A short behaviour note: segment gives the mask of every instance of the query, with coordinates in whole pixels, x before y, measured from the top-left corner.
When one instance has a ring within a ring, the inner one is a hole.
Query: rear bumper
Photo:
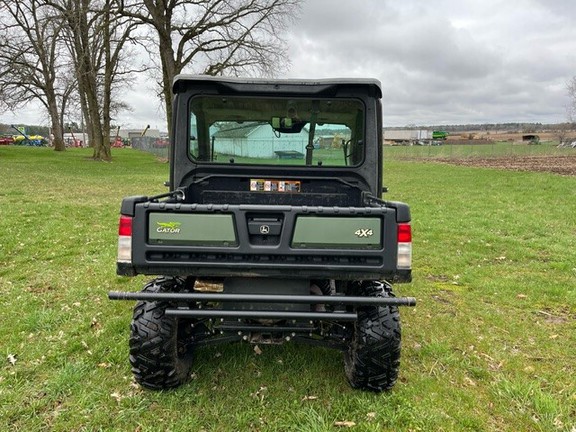
[[[411,297],[398,298],[394,297],[370,297],[299,295],[256,294],[193,293],[162,293],[140,292],[109,292],[109,299],[116,300],[163,301],[175,306],[165,310],[166,315],[179,317],[200,319],[209,318],[234,319],[268,319],[353,321],[357,320],[357,312],[343,308],[347,306],[416,306],[416,299]],[[250,307],[237,309],[219,308],[214,309],[206,308],[183,307],[183,305],[200,304],[207,302],[225,304],[274,305],[277,307],[272,309],[265,307],[259,310]],[[305,310],[282,310],[281,305],[314,305],[316,304],[331,305],[336,307],[341,306],[340,310],[317,312]]]

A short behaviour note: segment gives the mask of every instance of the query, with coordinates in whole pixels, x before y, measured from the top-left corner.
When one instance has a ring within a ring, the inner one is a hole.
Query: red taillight
[[[117,262],[122,263],[131,263],[132,237],[132,217],[121,215],[119,221],[118,253],[117,258]]]
[[[121,215],[119,221],[119,235],[122,236],[131,236],[132,234],[132,217]]]
[[[397,268],[402,270],[406,270],[411,269],[412,255],[412,246],[411,225],[408,223],[399,223],[397,226],[397,236],[398,246],[397,255]]]
[[[397,227],[397,239],[398,243],[409,243],[412,241],[411,234],[411,225],[408,223],[400,223]]]

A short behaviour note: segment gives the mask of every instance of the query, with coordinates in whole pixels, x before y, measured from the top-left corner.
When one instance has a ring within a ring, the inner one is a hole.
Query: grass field
[[[557,155],[576,154],[576,150],[569,148],[558,148],[558,142],[543,142],[537,145],[529,145],[525,143],[494,141],[489,144],[474,144],[474,140],[468,145],[453,145],[450,141],[446,141],[442,145],[436,146],[386,146],[385,151],[389,158],[400,159],[404,158],[419,159],[444,158],[494,157],[524,156],[545,155]]]
[[[113,149],[113,163],[89,161],[90,150],[73,149],[60,154],[45,148],[0,147],[0,431],[330,431],[334,430],[385,431],[576,431],[576,177],[454,166],[423,162],[388,160],[385,165],[385,184],[391,189],[386,198],[411,203],[414,240],[414,283],[395,287],[398,294],[418,297],[419,306],[400,310],[403,322],[403,353],[400,380],[391,393],[375,394],[351,390],[345,380],[341,355],[334,351],[297,345],[261,346],[262,354],[256,354],[249,345],[218,346],[198,350],[191,383],[171,392],[145,392],[132,381],[128,360],[128,331],[133,303],[107,301],[108,290],[139,290],[145,278],[120,278],[115,275],[116,236],[119,205],[124,195],[163,193],[169,167],[152,156],[129,149]]]

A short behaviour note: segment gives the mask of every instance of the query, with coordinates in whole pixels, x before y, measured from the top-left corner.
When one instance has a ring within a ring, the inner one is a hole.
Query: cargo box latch
[[[250,235],[280,235],[282,227],[282,220],[277,218],[259,218],[256,217],[248,219],[248,230]]]

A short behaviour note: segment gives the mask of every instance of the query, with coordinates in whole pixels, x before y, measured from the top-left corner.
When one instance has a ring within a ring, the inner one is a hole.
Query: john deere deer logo
[[[180,228],[179,228],[181,224],[180,222],[157,222],[158,227],[157,225],[156,231],[159,233],[177,234],[180,233]]]
[[[270,229],[269,225],[261,225],[259,228],[260,233],[264,235],[266,235],[270,233]]]

